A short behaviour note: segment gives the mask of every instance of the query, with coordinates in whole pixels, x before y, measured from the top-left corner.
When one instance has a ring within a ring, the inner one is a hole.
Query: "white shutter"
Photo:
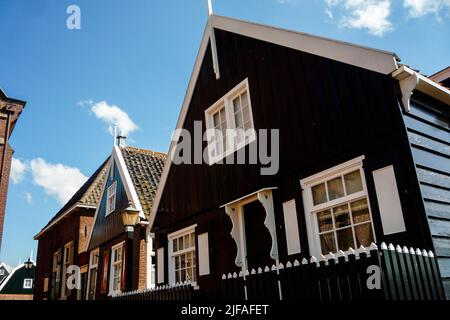
[[[164,247],[157,249],[157,283],[159,284],[164,283]]]
[[[384,235],[392,234],[406,231],[403,214],[400,201],[393,165],[383,168],[372,172],[373,175],[375,186],[382,224]]]
[[[210,274],[209,253],[208,233],[204,233],[199,235],[198,236],[198,251],[199,271],[199,275],[201,276]]]
[[[288,255],[296,254],[301,252],[300,240],[298,226],[295,198],[291,200],[283,203],[283,209],[285,229]]]

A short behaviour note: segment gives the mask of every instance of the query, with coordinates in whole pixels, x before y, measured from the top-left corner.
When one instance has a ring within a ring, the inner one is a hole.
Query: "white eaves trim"
[[[33,239],[38,241],[40,237],[52,227],[63,219],[74,210],[77,208],[95,209],[97,208],[96,206],[88,205],[77,203],[73,205],[65,211],[56,219],[51,223],[43,229],[36,235],[35,235]]]
[[[402,100],[405,111],[409,112],[410,108],[410,98],[414,90],[420,91],[450,106],[450,90],[443,86],[426,77],[415,71],[405,66],[401,66],[400,68],[392,73],[393,78],[399,81],[402,94]]]
[[[176,129],[182,128],[184,123],[201,67],[209,42],[211,34],[211,30],[218,29],[238,34],[317,55],[334,60],[339,61],[384,74],[390,74],[398,68],[397,63],[397,56],[393,53],[369,48],[339,41],[323,38],[302,33],[244,21],[215,15],[210,15],[202,39],[180,113],[178,119]],[[174,136],[168,152],[168,157],[163,170],[152,207],[151,215],[149,218],[150,228],[152,228],[162,195],[170,170],[172,156],[179,137],[179,132],[178,136]]]

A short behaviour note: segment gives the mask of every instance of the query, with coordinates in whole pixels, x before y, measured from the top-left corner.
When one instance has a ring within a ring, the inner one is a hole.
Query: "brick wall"
[[[139,290],[147,288],[147,244],[144,240],[140,240],[139,245],[138,269],[138,282],[137,289]]]
[[[6,205],[8,188],[9,184],[9,180],[11,164],[12,157],[14,152],[12,148],[8,147],[5,158],[3,172],[0,185],[0,252],[1,250],[3,233],[3,229],[5,214]],[[3,154],[5,145],[1,145],[0,150],[0,164],[3,160]]]
[[[79,235],[78,250],[78,254],[82,254],[80,253],[86,252],[88,244],[89,238],[89,234],[91,230],[93,222],[93,217],[91,216],[80,216],[79,227]]]
[[[8,142],[10,136],[17,120],[24,107],[25,102],[20,101],[7,98],[0,89],[0,164],[0,217],[0,251],[1,251],[5,213],[7,195],[11,165],[11,160],[14,152]],[[7,113],[10,113],[9,121],[10,125],[8,134],[7,130],[8,118]],[[6,147],[5,159],[2,158]]]

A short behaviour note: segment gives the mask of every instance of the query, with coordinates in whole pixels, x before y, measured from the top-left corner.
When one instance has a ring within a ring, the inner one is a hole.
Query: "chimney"
[[[119,136],[118,134],[116,138],[117,140],[117,145],[120,147],[125,147],[125,143],[126,137],[123,135],[121,129],[119,132]]]

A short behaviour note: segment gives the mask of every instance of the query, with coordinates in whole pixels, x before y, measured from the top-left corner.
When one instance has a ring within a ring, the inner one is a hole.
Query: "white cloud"
[[[32,194],[29,192],[25,192],[25,194],[24,194],[26,202],[31,205],[33,202]]]
[[[28,168],[27,164],[18,159],[14,158],[13,157],[11,164],[11,168],[10,177],[13,183],[16,184],[20,183],[23,179],[25,175]]]
[[[403,6],[408,9],[408,12],[410,16],[415,18],[423,16],[432,13],[438,15],[440,10],[450,9],[450,0],[404,0]]]
[[[91,99],[84,99],[86,100],[81,100],[76,104],[82,107],[87,106],[85,105],[89,105],[89,106],[93,104],[95,102]]]
[[[109,105],[106,101],[102,101],[92,104],[91,110],[97,118],[102,120],[108,124],[109,124],[108,131],[112,134],[114,125],[115,126],[116,124],[125,136],[139,128],[131,119],[126,112],[125,112],[116,105]]]
[[[63,164],[52,164],[47,162],[41,158],[37,158],[30,161],[30,166],[33,177],[34,183],[43,188],[48,195],[55,197],[61,204],[65,204],[70,198],[81,186],[88,178],[82,174],[78,168],[70,167]]]
[[[359,29],[367,29],[369,33],[377,36],[381,36],[387,32],[393,29],[391,21],[389,19],[391,12],[391,0],[326,0],[326,13],[329,17],[333,15],[332,10],[335,7],[345,10],[339,24],[343,27]]]

